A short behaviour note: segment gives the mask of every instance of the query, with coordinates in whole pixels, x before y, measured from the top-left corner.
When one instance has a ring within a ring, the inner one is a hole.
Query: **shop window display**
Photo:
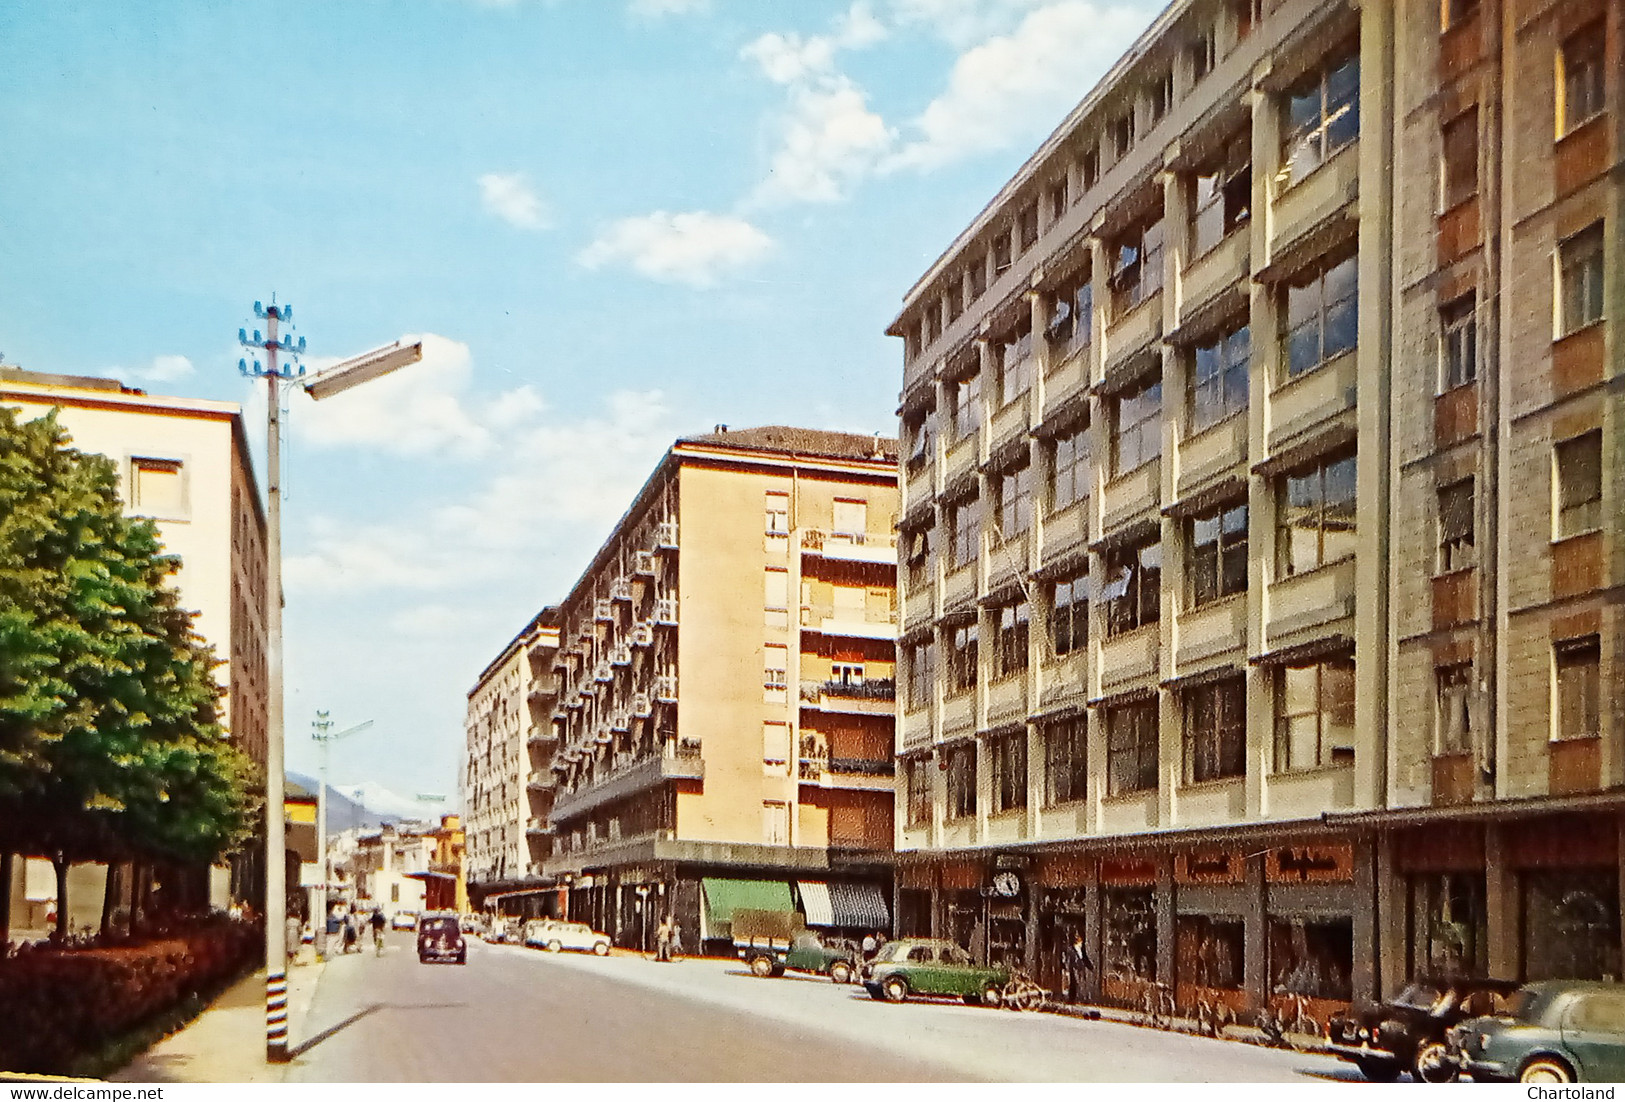
[[[1122,985],[1122,994],[1130,995],[1142,983],[1157,980],[1157,926],[1154,888],[1107,888],[1102,891],[1105,932],[1103,972],[1106,978]]]
[[[1239,916],[1180,915],[1176,924],[1176,970],[1182,985],[1189,984],[1199,988],[1240,989],[1244,983],[1244,922]]]
[[[1435,976],[1487,976],[1485,950],[1488,934],[1485,880],[1482,873],[1453,872],[1410,877],[1410,917],[1411,927],[1409,973],[1413,976],[1423,974]]]
[[[1538,870],[1523,874],[1524,942],[1524,978],[1529,981],[1560,979],[1620,981],[1621,973],[1619,887],[1617,870],[1610,869]]]
[[[1351,976],[1353,956],[1352,918],[1271,918],[1269,925],[1269,954],[1270,986],[1272,990],[1284,988],[1285,992],[1320,999],[1347,1001],[1351,998]]]

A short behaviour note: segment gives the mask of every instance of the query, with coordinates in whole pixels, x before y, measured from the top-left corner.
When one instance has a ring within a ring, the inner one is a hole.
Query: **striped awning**
[[[824,927],[836,925],[831,900],[829,886],[823,882],[807,881],[800,881],[797,885],[806,922],[809,927]]]
[[[877,885],[870,883],[838,883],[827,884],[833,919],[831,924],[838,927],[854,927],[886,931],[891,929],[890,913],[886,899]]]

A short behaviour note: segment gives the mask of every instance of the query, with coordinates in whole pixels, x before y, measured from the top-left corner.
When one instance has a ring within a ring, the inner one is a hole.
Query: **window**
[[[1471,722],[1470,705],[1472,686],[1472,667],[1471,662],[1440,667],[1435,670],[1435,755],[1452,755],[1468,752],[1471,747]]]
[[[1356,456],[1348,455],[1341,458],[1328,460],[1282,478],[1282,499],[1278,513],[1278,576],[1283,577],[1305,572],[1354,554],[1356,541]]]
[[[930,304],[924,316],[922,335],[925,345],[929,346],[937,339],[941,331],[941,317],[940,302],[933,300]]]
[[[1089,437],[1086,425],[1056,437],[1052,445],[1052,476],[1050,509],[1052,513],[1060,511],[1079,501],[1085,500],[1089,497],[1091,469]]]
[[[1436,569],[1441,574],[1465,569],[1475,564],[1474,479],[1469,478],[1439,488],[1437,494],[1438,551]]]
[[[1083,273],[1070,280],[1054,294],[1051,304],[1050,319],[1045,335],[1051,347],[1057,351],[1063,359],[1077,349],[1089,346],[1092,338],[1092,326],[1093,288],[1087,273]]]
[[[931,547],[930,530],[922,528],[915,530],[904,529],[901,535],[906,560],[908,584],[912,587],[924,586],[930,582],[930,553]]]
[[[763,801],[763,835],[765,843],[771,845],[789,845],[789,805],[782,801]]]
[[[1560,243],[1558,251],[1559,313],[1559,336],[1563,336],[1600,320],[1603,316],[1603,228],[1600,221]]]
[[[186,476],[183,463],[177,460],[133,456],[131,460],[131,506],[133,512],[165,519],[183,519],[187,512]]]
[[[1068,177],[1064,174],[1053,182],[1048,190],[1048,195],[1050,214],[1050,220],[1052,224],[1060,220],[1070,204],[1070,191]]]
[[[947,749],[947,797],[946,818],[951,820],[967,818],[976,814],[977,763],[975,743],[967,743]]]
[[[1028,643],[1030,620],[1030,608],[1026,600],[1012,605],[1003,606],[997,610],[998,620],[993,675],[997,680],[1010,677],[1026,669],[1028,662]]]
[[[765,494],[765,533],[771,536],[787,536],[789,529],[789,498],[787,493],[770,491]]]
[[[777,644],[766,644],[764,664],[764,689],[768,692],[784,692],[787,687],[787,674],[788,666],[786,646]]]
[[[909,666],[908,697],[908,708],[920,709],[928,706],[932,696],[935,673],[935,644],[930,640],[910,646],[908,650]]]
[[[950,637],[949,668],[949,689],[953,694],[974,690],[978,675],[978,626],[974,621],[952,630]]]
[[[764,604],[767,625],[782,627],[787,626],[788,592],[788,570],[770,568],[765,571]]]
[[[1441,391],[1447,391],[1474,381],[1477,373],[1476,299],[1474,293],[1470,293],[1442,306],[1439,311],[1440,333],[1440,361]]]
[[[992,245],[992,256],[995,278],[1004,274],[1012,266],[1012,250],[1011,231],[1007,229],[998,234],[994,239]]]
[[[1172,71],[1168,69],[1150,82],[1147,95],[1150,125],[1154,125],[1164,117],[1172,104],[1174,95]]]
[[[1027,804],[1027,750],[1025,729],[989,738],[989,748],[991,756],[993,812],[998,813],[1025,808]]]
[[[1095,186],[1099,178],[1099,166],[1100,162],[1099,145],[1097,142],[1084,152],[1081,159],[1080,172],[1083,187],[1085,191]]]
[[[980,371],[972,369],[969,374],[960,377],[954,385],[954,424],[956,440],[971,437],[978,431],[982,417],[981,384]]]
[[[1045,761],[1045,805],[1053,805],[1085,798],[1087,786],[1087,724],[1083,714],[1048,724],[1044,729]]]
[[[1441,0],[1441,30],[1448,30],[1462,25],[1477,13],[1479,6],[1478,0]]]
[[[1604,55],[1606,36],[1603,21],[1599,21],[1571,35],[1563,44],[1559,54],[1558,137],[1565,135],[1605,110]]]
[[[1601,528],[1602,521],[1601,464],[1601,430],[1594,431],[1558,444],[1554,449],[1555,477],[1557,492],[1554,539],[1562,539]]]
[[[1554,671],[1556,710],[1553,732],[1553,739],[1595,738],[1601,735],[1600,686],[1600,636],[1593,635],[1557,643],[1554,647]]]
[[[1030,526],[1032,511],[1031,467],[1026,463],[998,475],[999,513],[1000,534],[1005,538],[1010,538],[1027,531]]]
[[[1032,361],[1032,340],[1030,311],[1024,311],[1011,332],[993,346],[998,369],[1001,408],[1013,402],[1027,391],[1031,381]]]
[[[1245,775],[1246,770],[1246,695],[1244,678],[1234,677],[1190,689],[1183,693],[1184,774],[1185,783],[1197,783]]]
[[[1194,348],[1192,355],[1192,368],[1189,375],[1189,435],[1193,435],[1247,408],[1249,400],[1250,330],[1245,323]]]
[[[958,568],[974,562],[979,554],[981,517],[979,498],[972,497],[949,505],[949,518],[953,551],[952,566]]]
[[[1188,601],[1193,609],[1224,597],[1246,592],[1248,583],[1248,506],[1244,502],[1193,516],[1189,522]]]
[[[1245,131],[1226,143],[1224,150],[1209,164],[1196,172],[1192,197],[1191,234],[1191,257],[1200,257],[1250,220],[1251,187],[1250,140]]]
[[[1144,382],[1136,389],[1125,392],[1110,400],[1113,416],[1111,467],[1114,477],[1134,470],[1160,456],[1161,434],[1161,377],[1154,377]]]
[[[1211,25],[1199,30],[1187,47],[1192,75],[1193,84],[1204,78],[1216,65],[1217,57],[1215,28]]]
[[[1352,255],[1335,263],[1313,266],[1286,286],[1283,316],[1283,358],[1288,378],[1294,378],[1355,347],[1357,343],[1357,258]]]
[[[831,662],[831,672],[829,680],[831,684],[849,687],[863,685],[865,677],[865,665],[861,662],[838,662]],[[860,609],[862,589],[856,590],[860,596]],[[841,608],[838,602],[837,609]]]
[[[1158,703],[1153,699],[1123,704],[1105,709],[1108,758],[1108,794],[1114,796],[1158,788]]]
[[[1444,125],[1442,135],[1441,178],[1441,210],[1448,210],[1476,194],[1478,189],[1478,112],[1474,107]]]
[[[1262,0],[1231,0],[1231,9],[1235,30],[1235,38],[1238,43],[1247,38],[1262,21]]]
[[[912,471],[929,461],[937,430],[936,412],[934,408],[927,410],[910,421],[907,432],[911,446],[907,461],[908,466]]]
[[[1288,187],[1303,179],[1340,149],[1357,139],[1359,134],[1359,74],[1357,54],[1350,54],[1346,59],[1328,64],[1325,68],[1309,75],[1287,94],[1284,113],[1281,184]]]
[[[1135,124],[1133,112],[1130,108],[1109,125],[1116,159],[1121,160],[1131,150],[1135,139]]]
[[[1352,657],[1323,660],[1305,665],[1282,667],[1278,672],[1275,724],[1275,767],[1278,772],[1312,769],[1324,766],[1352,764],[1354,757],[1354,661]]]
[[[986,288],[986,255],[978,255],[969,262],[967,268],[969,297],[972,301],[982,295]]]
[[[787,722],[765,721],[763,725],[763,756],[764,766],[784,767],[790,757],[790,730]]]
[[[1058,657],[1086,650],[1089,638],[1088,574],[1082,573],[1070,577],[1050,583],[1051,612],[1050,627],[1054,654]]]
[[[1039,214],[1038,203],[1035,199],[1022,208],[1017,217],[1017,225],[1016,229],[1020,251],[1025,252],[1037,242],[1039,235]]]
[[[945,288],[943,300],[949,323],[955,320],[963,313],[963,289],[962,282],[956,278]]]
[[[1099,597],[1106,603],[1107,637],[1113,636],[1157,622],[1160,618],[1160,587],[1161,553],[1160,544],[1153,540],[1142,545],[1115,549],[1107,553],[1105,562],[1106,580]]]
[[[931,819],[931,779],[932,761],[926,757],[912,757],[905,760],[906,797],[906,823],[909,828],[916,828],[928,824]]]
[[[867,530],[867,506],[866,501],[836,498],[833,503],[833,535],[850,542],[863,543]]]
[[[1164,231],[1161,214],[1159,210],[1147,221],[1129,230],[1116,240],[1112,252],[1112,272],[1110,280],[1113,320],[1119,319],[1162,288]]]

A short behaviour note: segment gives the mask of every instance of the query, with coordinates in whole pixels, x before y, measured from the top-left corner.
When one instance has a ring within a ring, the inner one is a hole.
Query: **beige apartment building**
[[[897,880],[899,931],[948,935],[1058,981],[1057,952],[1077,932],[1096,963],[1090,996],[1133,1006],[1158,982],[1187,1010],[1204,998],[1247,1010],[1284,988],[1321,1016],[1424,971],[1462,970],[1516,978],[1621,976],[1621,855],[1625,850],[1625,353],[1617,320],[1625,315],[1625,37],[1619,0],[1377,0],[1178,0],[1165,11],[908,293],[890,333],[904,338],[903,479]]]
[[[549,823],[554,847],[544,871],[564,889],[569,916],[591,922],[623,945],[643,944],[665,912],[676,915],[689,949],[727,937],[736,907],[796,908],[815,926],[844,930],[890,928],[890,853],[893,837],[896,442],[874,436],[778,427],[719,429],[675,442],[558,610],[557,700],[550,726],[557,743]]]
[[[557,680],[552,663],[559,646],[558,609],[550,607],[540,611],[482,672],[468,695],[465,757],[461,784],[464,842],[463,864],[467,896],[480,908],[492,894],[532,891],[540,905],[545,863],[551,854],[550,810],[555,779],[551,768],[556,741],[552,724]]]

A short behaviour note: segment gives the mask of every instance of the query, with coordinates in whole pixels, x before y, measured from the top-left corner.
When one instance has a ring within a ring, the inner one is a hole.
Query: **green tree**
[[[60,885],[68,862],[80,860],[209,861],[239,845],[253,813],[248,762],[227,739],[217,717],[221,691],[211,672],[216,663],[212,650],[195,632],[168,579],[180,563],[163,552],[153,523],[124,516],[112,461],[73,449],[53,414],[21,423],[13,411],[0,406],[0,852],[47,854],[58,864]],[[58,890],[59,931],[65,930],[67,904]]]

